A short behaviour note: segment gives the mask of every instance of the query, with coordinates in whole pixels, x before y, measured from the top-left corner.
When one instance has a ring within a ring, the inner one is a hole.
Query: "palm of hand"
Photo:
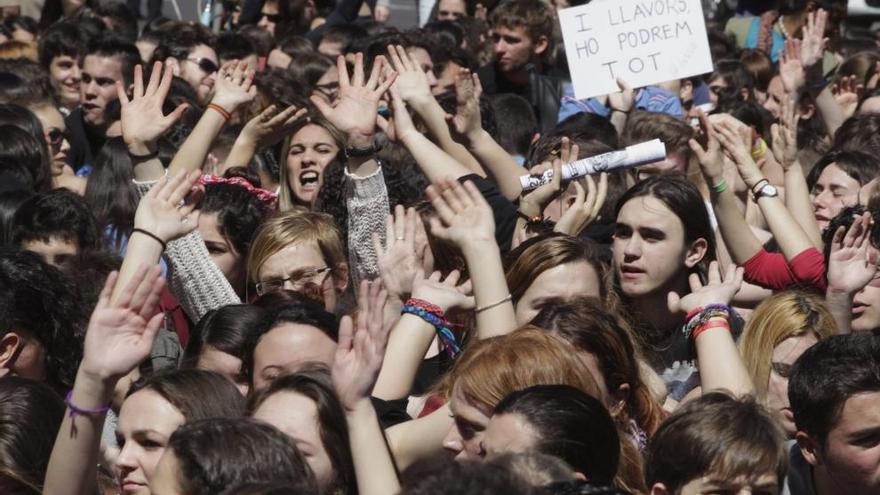
[[[438,234],[453,242],[460,242],[475,239],[489,239],[493,238],[494,232],[494,221],[491,210],[475,206],[475,207],[463,209],[452,218],[442,234]]]
[[[146,230],[167,241],[178,238],[190,232],[197,226],[197,222],[183,216],[177,208],[155,198],[143,197],[135,215],[135,226]]]
[[[417,269],[418,265],[415,254],[411,248],[400,242],[393,245],[385,254],[378,257],[378,263],[381,277],[384,286],[389,293],[398,296],[409,294],[413,291],[413,278]]]
[[[151,351],[153,342],[144,335],[148,321],[131,309],[117,308],[103,308],[97,310],[90,321],[84,347],[84,362],[86,367],[94,367],[93,372],[110,376],[121,376],[127,373],[147,357]]]
[[[859,290],[869,283],[876,273],[877,269],[876,265],[867,262],[860,249],[856,247],[844,247],[832,252],[829,258],[829,263],[827,276],[829,286],[845,289],[852,292]]]
[[[723,283],[707,285],[696,291],[691,292],[680,300],[678,304],[678,309],[684,312],[689,312],[697,308],[704,307],[711,304],[728,304],[736,293],[739,288],[739,284],[728,282]]]
[[[443,311],[447,311],[452,308],[464,308],[473,304],[472,300],[467,295],[462,293],[458,288],[438,281],[427,279],[422,279],[413,282],[413,297],[430,302],[440,307]]]
[[[330,113],[324,116],[339,130],[346,133],[356,130],[366,133],[372,132],[375,126],[378,105],[378,101],[371,91],[365,88],[351,86],[341,91],[337,103]]]
[[[139,142],[153,142],[166,132],[173,122],[169,122],[167,117],[163,113],[161,104],[147,98],[134,99],[123,107],[121,113],[121,125],[123,138],[126,143]]]
[[[406,102],[411,101],[420,97],[431,96],[430,85],[425,74],[420,68],[416,68],[399,72],[398,76],[395,83],[402,99]]]
[[[790,61],[780,65],[780,76],[782,80],[785,91],[789,93],[794,93],[805,85],[805,76],[803,67],[800,61]]]
[[[248,91],[245,87],[224,78],[217,78],[214,88],[214,99],[218,101],[228,110],[253,101],[256,95],[256,91]]]

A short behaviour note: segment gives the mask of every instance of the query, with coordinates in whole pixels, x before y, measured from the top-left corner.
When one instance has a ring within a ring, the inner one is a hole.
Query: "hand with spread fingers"
[[[432,233],[439,238],[452,242],[460,247],[475,242],[494,242],[495,221],[491,208],[473,182],[468,181],[463,185],[456,180],[446,179],[438,182],[428,187],[427,194],[437,213],[437,217],[432,217],[430,221]]]
[[[425,277],[425,273],[419,268],[412,282],[412,297],[429,302],[438,306],[444,313],[452,309],[474,309],[475,303],[470,280],[460,284],[461,273],[457,270],[452,270],[444,280],[440,271],[435,271],[429,277]]]
[[[397,72],[398,76],[395,85],[402,99],[409,104],[414,104],[434,98],[431,92],[431,85],[427,74],[423,68],[413,59],[403,46],[399,45],[393,46],[387,46],[389,60],[393,69]]]
[[[257,149],[276,144],[289,134],[296,122],[305,116],[307,112],[306,108],[298,109],[292,105],[278,113],[276,105],[270,105],[247,123],[241,131],[240,138],[247,139],[254,143]]]
[[[854,294],[862,289],[873,279],[877,272],[878,252],[870,244],[872,218],[870,213],[866,212],[854,220],[848,231],[843,225],[835,231],[828,260],[827,276],[829,292]]]
[[[257,89],[253,82],[255,72],[249,68],[246,61],[231,61],[226,63],[219,69],[213,90],[212,104],[217,105],[227,112],[232,113],[242,105],[249,103],[256,97]]]
[[[386,238],[384,248],[378,234],[373,233],[373,243],[377,258],[380,276],[389,296],[397,298],[403,302],[412,292],[412,281],[420,262],[416,252],[416,222],[421,221],[414,208],[404,209],[403,205],[397,205],[393,215],[389,214],[386,223]]]
[[[682,297],[674,291],[668,294],[668,309],[674,313],[688,313],[698,308],[705,307],[712,304],[719,304],[728,305],[739,290],[743,281],[743,269],[733,264],[729,265],[723,278],[717,261],[712,261],[709,266],[708,273],[708,283],[703,285],[698,274],[691,274],[688,279],[690,287],[690,293]]]
[[[116,87],[121,109],[121,127],[123,140],[128,146],[141,145],[151,148],[155,148],[155,144],[159,137],[166,133],[180,118],[187,108],[187,104],[181,104],[169,114],[165,115],[163,111],[163,105],[170,89],[173,73],[171,67],[165,66],[164,71],[162,62],[156,62],[153,67],[148,84],[145,89],[143,82],[143,68],[139,65],[135,66],[134,73],[134,82],[131,98],[128,97],[121,81],[116,81]]]
[[[599,217],[600,211],[604,204],[607,196],[608,184],[608,178],[606,173],[600,173],[598,188],[593,177],[589,176],[574,182],[575,196],[557,222],[554,231],[576,236]],[[586,189],[581,185],[582,183],[586,183]]]
[[[197,185],[201,170],[196,170],[188,173],[183,171],[173,176],[160,179],[141,200],[136,211],[134,224],[135,228],[144,230],[163,240],[165,243],[183,236],[195,229],[198,223],[198,213],[193,211],[204,193],[204,189]]]

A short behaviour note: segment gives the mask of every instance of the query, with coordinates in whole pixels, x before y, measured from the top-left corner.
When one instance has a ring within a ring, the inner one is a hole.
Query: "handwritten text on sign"
[[[582,99],[617,91],[616,78],[620,77],[635,88],[710,72],[713,68],[700,0],[595,0],[588,4],[558,11],[572,80],[577,98]]]

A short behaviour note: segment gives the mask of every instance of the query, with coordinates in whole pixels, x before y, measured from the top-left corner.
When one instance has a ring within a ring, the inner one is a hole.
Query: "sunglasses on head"
[[[261,13],[262,17],[267,19],[269,22],[278,24],[282,19],[282,16],[279,14],[273,14]]]
[[[206,58],[187,58],[188,61],[192,62],[197,64],[202,71],[209,75],[218,72],[219,68],[217,64],[211,60]]]

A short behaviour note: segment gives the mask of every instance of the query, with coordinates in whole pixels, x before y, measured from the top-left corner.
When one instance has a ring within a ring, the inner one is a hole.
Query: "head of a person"
[[[715,65],[715,69],[707,80],[710,93],[710,101],[716,107],[720,102],[726,100],[743,101],[754,101],[754,81],[744,65],[740,60],[727,59],[729,60],[719,60]]]
[[[877,74],[878,63],[880,63],[880,57],[875,51],[862,51],[849,56],[840,65],[837,71],[838,78],[847,77],[855,77],[857,84],[861,85],[866,89],[872,89],[870,86],[872,78]]]
[[[459,19],[468,15],[467,8],[467,2],[464,0],[439,0],[437,3],[437,9],[436,20],[441,21],[456,21]]]
[[[157,374],[134,383],[122,404],[119,414],[116,435],[120,451],[116,464],[116,474],[121,492],[127,495],[147,495],[154,492],[150,483],[162,455],[168,446],[171,436],[180,426],[197,420],[238,417],[242,416],[245,408],[245,400],[232,382],[221,375],[213,372],[189,369]]]
[[[755,85],[756,95],[761,94],[765,98],[770,83],[775,73],[775,67],[770,57],[765,51],[757,49],[747,49],[740,56],[740,60],[747,72],[751,77]],[[764,101],[758,101],[759,105]],[[761,100],[761,98],[756,99]]]
[[[794,362],[810,347],[820,340],[837,333],[837,326],[832,316],[820,298],[814,295],[790,291],[775,294],[765,300],[756,308],[739,341],[741,355],[756,388],[755,398],[778,416],[789,437],[794,434],[794,421],[788,398],[788,384]]]
[[[258,53],[252,42],[246,37],[238,33],[229,32],[220,34],[217,38],[215,44],[216,54],[221,65],[227,62],[235,60],[247,62],[247,68],[256,71],[258,68]]]
[[[662,424],[653,438],[646,457],[646,478],[651,495],[695,495],[709,493],[746,493],[777,494],[781,492],[787,468],[788,458],[784,433],[773,415],[751,398],[738,400],[719,392],[712,392],[683,404]]]
[[[861,187],[880,175],[880,158],[865,151],[847,150],[829,152],[814,165],[807,178],[810,189],[815,218],[820,228],[825,229],[828,225],[830,220],[839,214],[844,208],[857,205],[859,200],[859,192]]]
[[[345,140],[338,130],[321,116],[312,115],[309,119],[303,119],[296,125],[291,133],[286,155],[281,171],[282,186],[279,199],[282,210],[291,209],[295,205],[308,207],[313,204],[321,187],[324,169],[334,160],[341,158]]]
[[[93,168],[86,185],[84,198],[94,216],[100,232],[114,231],[107,235],[109,242],[118,244],[133,228],[134,216],[138,205],[139,199],[133,183],[133,164],[126,145],[121,137],[107,139],[95,158]]]
[[[542,304],[547,300],[568,300],[582,296],[596,297],[616,306],[615,296],[611,284],[612,279],[610,270],[606,262],[601,258],[600,249],[595,242],[561,234],[550,234],[536,237],[524,242],[505,256],[505,269],[507,282],[515,308],[518,324],[523,325],[530,322],[539,311]]]
[[[48,147],[51,160],[51,174],[56,177],[62,174],[70,146],[66,124],[63,116],[51,99],[50,94],[28,104],[28,109],[34,113],[42,125],[43,131],[43,137]]]
[[[687,276],[692,273],[699,273],[715,256],[715,239],[705,204],[697,188],[684,179],[662,175],[652,177],[638,183],[627,191],[617,202],[613,242],[613,253],[615,273],[623,296],[630,299],[662,295],[664,301],[668,291],[673,288],[687,292]]]
[[[538,124],[534,111],[528,101],[521,96],[509,92],[491,96],[490,102],[495,114],[499,143],[508,153],[514,156],[526,156],[532,141],[538,129]]]
[[[580,359],[572,345],[536,327],[526,326],[510,334],[480,341],[467,349],[456,363],[447,380],[450,407],[455,422],[443,442],[444,448],[459,459],[480,458],[485,456],[484,443],[486,429],[495,407],[503,398],[515,391],[535,385],[570,385],[592,396],[604,399],[593,376]]]
[[[316,47],[317,52],[333,58],[349,53],[354,43],[369,36],[365,28],[355,24],[344,24],[329,27],[324,30]]]
[[[244,355],[248,340],[263,318],[263,309],[249,304],[234,304],[212,310],[205,314],[191,333],[184,354],[184,366],[215,372],[225,376],[236,385],[243,396],[247,396],[249,389],[247,376],[242,367],[242,356]]]
[[[61,106],[71,110],[79,104],[81,96],[80,91],[81,76],[80,67],[81,60],[86,51],[86,41],[82,33],[75,24],[68,22],[60,22],[55,24],[42,33],[39,40],[38,53],[40,63],[49,73],[51,84]]]
[[[106,35],[89,41],[86,53],[81,64],[80,102],[82,110],[83,121],[92,128],[105,129],[112,123],[113,108],[118,100],[116,83],[121,82],[126,89],[132,84],[134,76],[134,67],[141,63],[140,54],[135,45],[129,42],[123,41],[111,35]]]
[[[198,221],[198,229],[213,260],[236,291],[243,295],[247,281],[246,270],[246,261],[257,230],[271,210],[269,204],[261,199],[253,189],[246,187],[251,184],[245,178],[236,178],[243,183],[230,182],[210,183],[205,185],[205,194],[198,206],[200,213]]]
[[[302,454],[288,437],[274,427],[250,418],[214,418],[187,423],[174,432],[150,481],[153,495],[211,495],[219,493],[232,485],[245,482],[285,482],[296,485],[304,493],[318,493],[314,477]]]
[[[620,442],[615,424],[608,411],[600,401],[573,387],[565,385],[536,385],[512,393],[499,402],[488,424],[483,442],[484,448],[489,459],[505,453],[537,452],[554,456],[563,460],[585,479],[604,484],[611,484],[618,471]]]
[[[86,202],[76,194],[64,189],[59,189],[44,193],[36,194],[18,208],[14,218],[13,242],[23,249],[37,253],[49,264],[57,266],[65,260],[85,251],[100,248],[100,238],[95,219]]]
[[[631,330],[624,319],[600,300],[587,297],[579,297],[568,301],[547,300],[539,307],[540,311],[532,320],[531,324],[545,329],[571,343],[577,350],[580,357],[595,379],[603,395],[607,400],[606,405],[621,425],[633,421],[650,436],[660,424],[662,413],[660,406],[651,394],[640,373],[637,344]]]
[[[464,495],[479,495],[491,493],[502,493],[512,495],[536,495],[541,492],[535,489],[508,466],[492,462],[481,462],[472,459],[464,460],[456,460],[436,457],[415,463],[401,475],[401,488],[400,495],[432,495],[440,493],[454,493]]]
[[[4,165],[2,172],[18,177],[21,185],[32,191],[45,192],[52,188],[52,163],[45,142],[41,139],[42,127],[38,119],[28,122],[25,127],[22,120],[12,124],[7,115],[0,115],[0,121],[5,121],[0,127],[0,160]],[[29,130],[32,124],[37,126],[37,134]],[[33,116],[32,112],[28,112],[29,116]]]
[[[688,143],[690,139],[694,137],[694,131],[686,122],[665,113],[655,112],[635,112],[628,119],[624,130],[621,136],[622,145],[629,146],[660,138],[666,147],[666,159],[641,166],[636,169],[636,176],[638,180],[645,179],[653,175],[670,175],[683,176],[687,174],[691,153]]]
[[[816,476],[830,481],[838,492],[856,495],[866,495],[880,490],[880,445],[877,434],[880,428],[880,336],[876,331],[832,336],[821,341],[806,351],[794,365],[789,386],[789,396],[797,430],[796,438],[804,458],[813,468]]]
[[[538,62],[552,50],[552,43],[555,21],[554,9],[545,0],[511,0],[499,4],[491,13],[489,19],[492,29],[496,67],[503,73],[513,73],[522,72],[529,64]]]
[[[313,43],[306,37],[295,35],[291,35],[278,40],[275,46],[269,53],[266,60],[266,65],[282,69],[287,69],[291,67],[291,62],[306,54],[316,54]]]
[[[0,372],[4,375],[15,375],[43,382],[60,391],[72,386],[82,348],[80,340],[85,326],[86,316],[78,297],[72,286],[57,269],[43,262],[38,255],[15,248],[1,248],[0,253]]]
[[[243,357],[243,369],[248,375],[252,391],[258,391],[267,387],[276,379],[283,375],[296,372],[305,367],[314,363],[328,367],[332,365],[337,345],[339,320],[335,316],[313,301],[302,297],[293,296],[290,301],[267,308],[263,317],[249,337]]]
[[[159,44],[154,51],[152,62],[161,61],[171,67],[175,76],[185,80],[196,92],[200,103],[204,104],[208,103],[219,68],[218,57],[213,47],[215,40],[214,35],[201,25],[193,24],[183,24],[173,30],[166,31]]]
[[[255,284],[257,294],[261,295],[280,290],[291,290],[321,302],[329,312],[336,308],[338,298],[348,286],[348,267],[341,237],[332,218],[321,213],[305,212],[287,212],[267,220],[260,228],[252,244],[247,260],[247,268],[250,281]]]
[[[290,437],[302,453],[315,476],[321,493],[354,494],[356,485],[353,462],[349,448],[349,440],[344,411],[335,394],[328,369],[321,367],[313,367],[293,374],[281,376],[249,399],[248,415],[272,425]]]
[[[25,202],[33,193],[26,190],[13,187],[11,190],[7,190],[0,192],[0,246],[9,246],[13,245],[12,239],[13,233],[13,220],[15,212],[21,204]],[[0,174],[0,180],[5,180],[8,178]]]
[[[34,495],[42,493],[42,487],[55,438],[63,420],[65,405],[57,393],[44,384],[20,377],[8,376],[0,378],[0,491],[11,494]]]

